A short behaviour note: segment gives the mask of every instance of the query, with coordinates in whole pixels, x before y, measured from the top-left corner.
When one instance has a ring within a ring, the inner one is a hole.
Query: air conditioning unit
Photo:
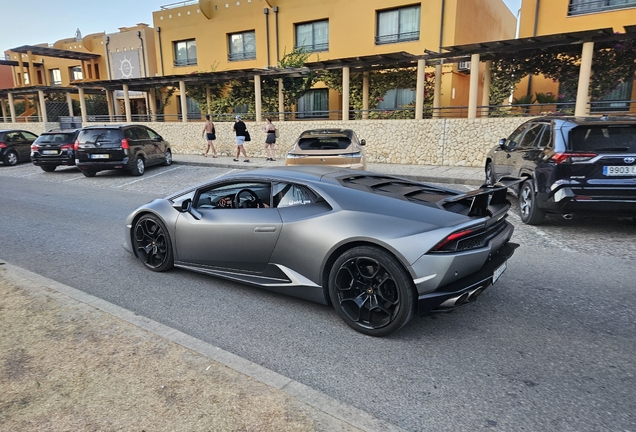
[[[458,69],[460,72],[469,73],[470,71],[471,65],[471,61],[460,61],[458,64]]]

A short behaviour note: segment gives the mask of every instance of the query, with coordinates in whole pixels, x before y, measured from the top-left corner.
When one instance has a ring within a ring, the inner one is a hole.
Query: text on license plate
[[[93,159],[105,159],[109,158],[110,155],[108,154],[93,154],[89,156]]]
[[[58,153],[58,151],[56,150],[42,150],[42,154],[47,155],[57,155]]]
[[[493,273],[492,282],[494,284],[504,272],[506,269],[507,265],[507,261],[505,261],[502,265],[496,268]]]
[[[603,175],[608,176],[625,176],[636,175],[636,165],[631,166],[603,166]]]

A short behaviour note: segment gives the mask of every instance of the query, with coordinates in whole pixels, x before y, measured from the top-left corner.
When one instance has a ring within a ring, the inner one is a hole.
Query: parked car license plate
[[[42,154],[47,155],[57,155],[58,153],[58,151],[56,150],[42,150]]]
[[[492,279],[492,283],[494,284],[504,272],[506,270],[507,266],[507,261],[505,261],[505,262],[494,270]]]
[[[105,159],[109,158],[110,155],[108,154],[93,154],[89,156],[93,159]]]
[[[636,165],[631,166],[603,166],[603,175],[608,176],[625,176],[636,175]]]

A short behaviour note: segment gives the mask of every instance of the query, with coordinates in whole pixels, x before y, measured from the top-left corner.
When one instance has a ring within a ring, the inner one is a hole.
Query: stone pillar
[[[482,100],[481,104],[483,108],[480,114],[481,117],[487,117],[489,112],[490,98],[491,73],[492,60],[485,61],[485,70],[483,76],[483,85]]]
[[[157,121],[157,107],[155,94],[154,90],[148,93],[148,97],[149,105],[151,113],[151,119],[152,123]]]
[[[114,112],[116,117],[120,117],[121,115],[121,106],[116,96],[116,91],[115,89],[112,93],[113,97],[114,107]],[[117,118],[116,121],[119,121],[119,118]]]
[[[279,121],[285,121],[285,116],[284,109],[285,111],[284,100],[284,91],[283,93],[284,88],[283,79],[279,77],[278,82],[278,105],[279,117]]]
[[[416,96],[415,117],[417,121],[423,119],[424,89],[425,87],[425,68],[426,64],[424,59],[419,59],[417,67]]]
[[[479,72],[480,54],[471,54],[470,81],[469,95],[468,106],[468,118],[472,119],[476,118],[477,110],[478,87],[479,83]]]
[[[255,98],[255,118],[256,122],[261,122],[262,99],[261,90],[261,75],[254,75]]]
[[[125,107],[126,122],[129,123],[133,122],[132,121],[131,108],[129,93],[129,89],[127,84],[123,84],[123,88]]]
[[[589,114],[588,106],[589,88],[591,73],[593,54],[594,46],[594,42],[585,42],[582,49],[582,53],[577,92],[574,116],[583,116]]]
[[[440,59],[440,63],[435,66],[435,76],[434,89],[433,108],[433,112],[432,114],[433,118],[439,118],[441,115],[440,109],[441,105],[441,95],[442,73],[443,65]]]
[[[349,121],[349,113],[350,91],[350,71],[349,67],[343,67],[342,74],[343,78],[342,79],[342,121]]]
[[[44,97],[44,93],[42,90],[38,90],[38,94],[40,110],[40,114],[41,120],[44,124],[48,122],[48,118],[46,109],[46,105]]]
[[[87,123],[87,110],[86,106],[84,90],[82,87],[78,87],[79,97],[80,106],[81,110],[82,124]]]
[[[12,93],[8,93],[9,108],[10,110],[11,118],[11,122],[14,123],[16,122],[16,117],[14,101],[13,95]]]
[[[369,71],[364,71],[363,74],[362,97],[362,108],[363,110],[362,115],[362,119],[368,119],[369,111]]]
[[[72,100],[71,94],[70,92],[66,92],[66,98],[69,115],[70,117],[74,116]]]
[[[113,122],[114,108],[113,100],[113,96],[111,92],[109,91],[105,91],[106,95],[108,108],[109,120],[111,122]]]
[[[184,123],[188,122],[187,100],[185,99],[187,98],[186,91],[186,86],[184,81],[179,81],[180,95],[181,106],[182,120]]]

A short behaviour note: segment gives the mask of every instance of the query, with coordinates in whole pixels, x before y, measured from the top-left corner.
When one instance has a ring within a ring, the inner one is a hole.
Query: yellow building
[[[166,6],[153,13],[153,24],[156,30],[157,69],[161,75],[177,75],[201,72],[265,68],[276,65],[283,56],[299,46],[311,53],[308,62],[323,61],[400,52],[421,55],[427,50],[438,52],[441,47],[513,38],[516,25],[515,17],[501,0],[431,0],[416,2],[409,0],[198,0]],[[457,66],[449,65],[444,68],[441,102],[443,106],[467,106],[469,79],[466,73],[459,73]],[[330,91],[327,97],[329,110],[341,109],[341,101],[337,92]],[[307,99],[316,109],[317,104],[327,103],[324,96]],[[167,114],[177,109],[180,104],[172,104],[165,109]],[[400,94],[396,91],[394,97],[400,100]]]
[[[608,28],[617,33],[626,33],[625,27],[636,25],[636,0],[522,0],[519,23],[519,37],[524,38],[561,33],[567,33]],[[539,93],[559,95],[559,83],[541,76],[536,76],[531,78],[525,78],[519,83],[515,92],[515,96],[532,95]],[[635,100],[636,92],[632,81],[624,84],[605,98],[605,100]],[[628,104],[616,103],[614,108],[620,110],[624,106],[626,111]],[[610,106],[609,102],[600,106]]]

